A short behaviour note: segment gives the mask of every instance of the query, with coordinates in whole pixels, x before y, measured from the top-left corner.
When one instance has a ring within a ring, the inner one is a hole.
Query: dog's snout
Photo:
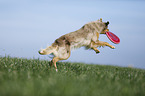
[[[107,27],[109,25],[109,21],[108,20],[105,24]]]

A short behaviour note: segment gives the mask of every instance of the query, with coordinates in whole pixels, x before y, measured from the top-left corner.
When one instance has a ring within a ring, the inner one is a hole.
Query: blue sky
[[[130,66],[138,68],[142,68],[145,69],[145,39],[144,41],[145,33],[145,1],[133,0],[124,0],[118,1],[110,0],[69,0],[26,0],[1,0],[0,3],[0,56],[10,55],[11,57],[36,58],[52,60],[47,56],[40,56],[37,51],[42,47],[44,48],[54,42],[55,39],[65,34],[76,30],[82,27],[85,23],[96,20],[103,17],[103,21],[110,21],[109,27],[110,31],[116,34],[121,40],[120,44],[114,44],[104,35],[100,35],[100,41],[105,41],[116,47],[116,49],[111,49],[107,47],[103,48],[97,48],[100,50],[100,54],[95,54],[95,52],[91,50],[86,50],[82,48],[72,51],[71,56],[67,61],[76,62],[82,62],[92,64],[112,65],[123,66]]]

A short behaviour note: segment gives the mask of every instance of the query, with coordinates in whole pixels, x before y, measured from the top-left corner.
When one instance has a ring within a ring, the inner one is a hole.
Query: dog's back
[[[76,48],[78,48],[84,46],[88,46],[90,44],[91,40],[96,41],[97,39],[97,37],[96,32],[101,33],[104,28],[105,30],[106,26],[104,22],[100,22],[99,20],[97,21],[91,22],[86,24],[81,28],[78,30],[74,32],[69,33],[60,37],[61,38],[56,39],[54,43],[55,43],[54,45],[62,46],[66,46],[66,45],[71,47],[71,49]]]

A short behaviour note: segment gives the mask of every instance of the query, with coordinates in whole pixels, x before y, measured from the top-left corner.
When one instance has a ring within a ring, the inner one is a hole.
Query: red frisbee
[[[116,44],[120,43],[120,41],[119,37],[117,37],[114,33],[107,31],[109,32],[106,32],[107,37],[111,40],[109,41],[111,41]]]

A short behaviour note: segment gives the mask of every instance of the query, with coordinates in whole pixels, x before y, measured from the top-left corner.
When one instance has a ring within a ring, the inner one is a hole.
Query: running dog
[[[53,44],[45,49],[41,49],[39,52],[39,54],[44,55],[51,54],[55,55],[54,56],[50,63],[50,65],[51,67],[53,63],[57,72],[57,69],[56,62],[61,60],[65,60],[69,58],[71,53],[71,50],[75,48],[85,47],[85,48],[94,50],[97,53],[101,52],[96,48],[102,46],[107,46],[113,49],[115,48],[115,47],[106,42],[100,41],[99,40],[99,34],[105,34],[108,30],[109,32],[108,26],[109,22],[108,21],[106,22],[102,22],[102,19],[99,19],[99,20],[91,22],[86,24],[81,28],[78,30],[64,35],[55,40]]]

